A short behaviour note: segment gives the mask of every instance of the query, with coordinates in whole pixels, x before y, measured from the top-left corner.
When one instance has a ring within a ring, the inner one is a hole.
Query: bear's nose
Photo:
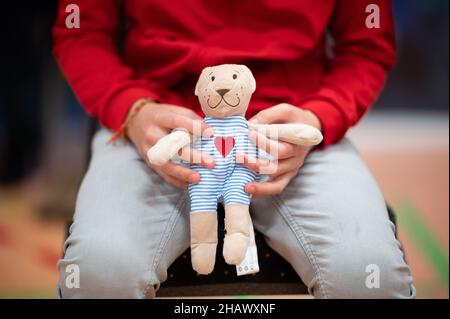
[[[228,89],[219,89],[215,91],[220,95],[223,96],[228,92],[231,90]]]

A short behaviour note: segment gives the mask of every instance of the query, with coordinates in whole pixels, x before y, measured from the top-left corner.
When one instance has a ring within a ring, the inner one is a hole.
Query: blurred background
[[[26,4],[10,2],[2,4],[0,27],[2,37],[0,89],[0,298],[54,298],[57,279],[56,261],[60,258],[67,221],[71,219],[78,187],[87,165],[89,138],[89,120],[82,110],[60,72],[51,53],[51,27],[55,17],[56,1],[33,1]],[[397,35],[398,61],[380,98],[363,121],[349,132],[350,137],[358,147],[381,187],[388,202],[397,214],[400,239],[404,246],[407,260],[411,266],[419,298],[448,298],[449,190],[449,2],[445,0],[394,0],[394,11]]]

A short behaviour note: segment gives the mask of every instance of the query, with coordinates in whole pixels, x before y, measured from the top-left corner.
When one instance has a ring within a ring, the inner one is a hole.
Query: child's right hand
[[[184,128],[192,134],[194,134],[194,125],[199,125],[200,129],[200,134],[204,136],[212,136],[212,130],[209,126],[202,122],[200,117],[191,110],[184,107],[173,105],[153,102],[149,102],[134,116],[130,120],[128,124],[127,131],[128,137],[131,139],[140,155],[152,169],[158,173],[166,182],[178,188],[186,189],[189,183],[197,183],[201,180],[199,173],[191,169],[169,162],[161,166],[155,166],[149,163],[147,157],[147,152],[159,139],[168,134],[175,128]],[[191,150],[182,152],[184,160],[191,162],[196,159],[196,163],[208,168],[214,167],[214,162],[209,155],[201,154],[194,156],[195,150]]]

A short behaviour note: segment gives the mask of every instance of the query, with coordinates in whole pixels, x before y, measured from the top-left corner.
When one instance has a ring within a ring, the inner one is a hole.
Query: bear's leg
[[[217,240],[217,212],[190,212],[190,219],[191,241],[191,260],[193,268],[197,273],[206,275],[212,272],[214,268],[216,254]]]
[[[245,256],[249,243],[249,223],[251,222],[249,212],[249,206],[242,204],[229,204],[225,206],[225,226],[226,234],[224,240],[223,255],[226,262],[231,265],[236,265],[242,262]]]

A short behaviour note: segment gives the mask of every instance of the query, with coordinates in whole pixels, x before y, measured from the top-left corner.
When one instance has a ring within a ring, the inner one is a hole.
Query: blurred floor
[[[424,114],[406,115],[406,113],[386,114],[373,113],[369,115],[359,126],[351,131],[349,135],[359,149],[383,190],[386,199],[396,211],[399,221],[399,235],[405,249],[407,259],[412,269],[419,298],[448,298],[449,200],[449,155],[448,114]],[[65,222],[59,219],[46,220],[38,213],[42,196],[49,192],[47,179],[40,173],[23,185],[6,188],[0,186],[0,298],[23,297],[53,298],[57,279],[56,263],[61,251],[61,246],[65,232]],[[54,152],[65,155],[64,167],[72,167],[68,159],[73,158],[75,168],[79,166],[84,153],[82,141],[70,143],[56,143]],[[71,150],[73,156],[67,153],[67,144],[80,146]]]

